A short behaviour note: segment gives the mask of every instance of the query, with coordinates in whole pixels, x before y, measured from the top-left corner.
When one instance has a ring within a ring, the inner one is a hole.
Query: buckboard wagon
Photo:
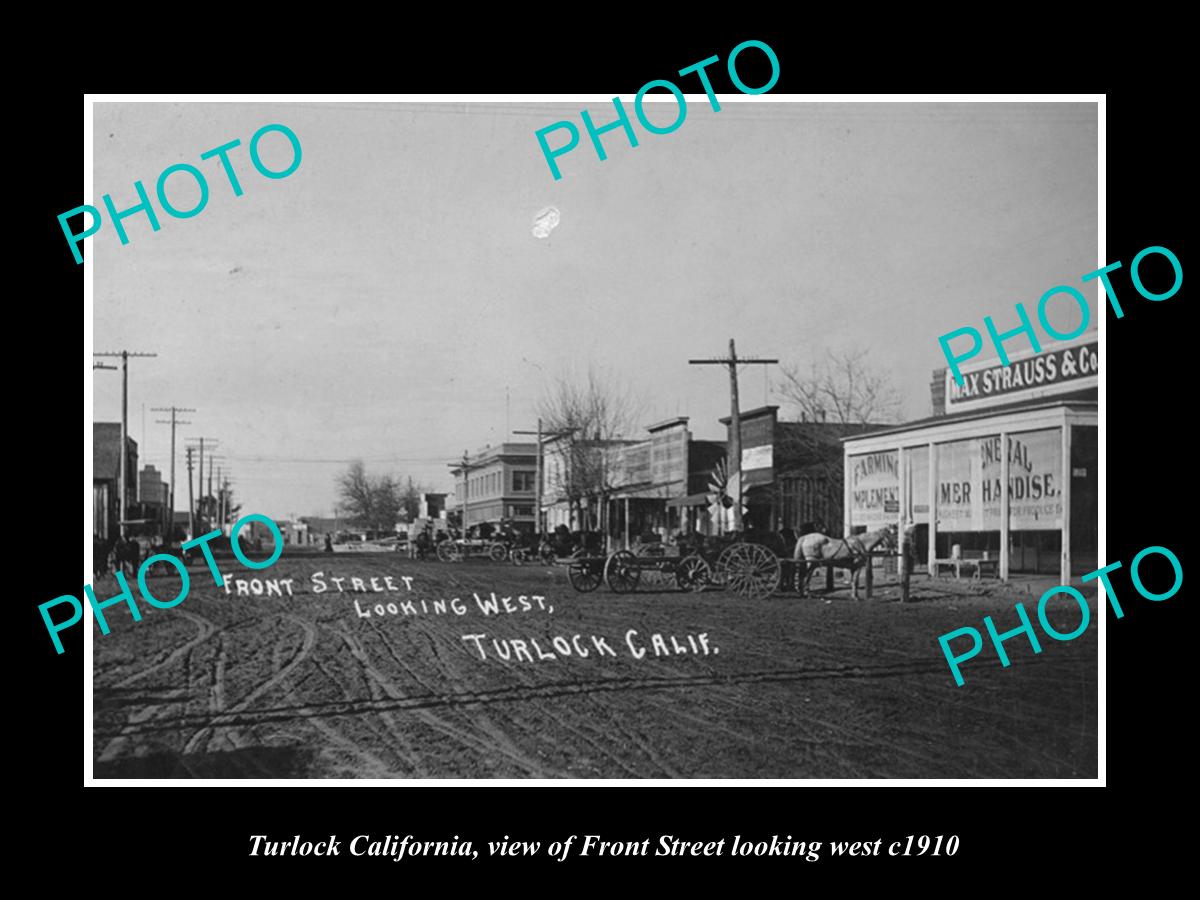
[[[445,538],[436,545],[436,554],[438,559],[444,562],[460,562],[466,558],[481,557],[490,559],[494,561],[502,561],[508,558],[509,548],[504,541],[489,539]]]
[[[602,582],[615,593],[626,594],[637,590],[645,571],[655,572],[665,579],[673,580],[677,588],[683,591],[697,592],[711,586],[727,588],[747,599],[762,599],[774,593],[783,585],[798,587],[793,560],[779,556],[775,549],[754,541],[739,540],[707,551],[682,552],[674,556],[661,553],[641,554],[625,549],[606,555],[580,555],[568,560],[568,578],[576,591],[587,592],[597,589]]]
[[[721,548],[698,552],[694,551],[673,555],[636,553],[630,550],[619,550],[608,555],[579,554],[566,561],[570,583],[578,592],[591,592],[604,583],[616,594],[634,593],[642,582],[644,572],[654,572],[664,580],[672,580],[680,591],[698,592],[710,587],[727,589],[746,599],[764,599],[781,590],[789,590],[803,597],[817,572],[824,570],[826,593],[835,590],[835,570],[842,563],[826,560],[797,560],[780,554],[779,548],[752,541],[737,540]],[[898,558],[894,551],[867,551],[868,564],[864,566],[867,599],[871,599],[874,585],[873,560],[881,558],[893,560]],[[907,584],[901,589],[906,598]]]

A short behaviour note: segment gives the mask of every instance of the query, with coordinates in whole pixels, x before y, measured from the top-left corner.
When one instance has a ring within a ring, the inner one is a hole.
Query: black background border
[[[478,874],[520,890],[567,889],[577,881],[507,881],[537,867],[560,879],[616,869],[674,879],[684,872],[750,874],[800,865],[806,884],[820,872],[838,879],[873,871],[886,878],[969,871],[1019,881],[1022,859],[1041,859],[1063,875],[1082,860],[1103,871],[1095,852],[1116,842],[1123,853],[1167,857],[1180,836],[1159,819],[1170,812],[1181,776],[1174,764],[1188,747],[1176,729],[1188,719],[1186,590],[1157,605],[1134,596],[1125,569],[1114,580],[1127,616],[1107,616],[1107,788],[484,787],[480,788],[82,788],[82,628],[66,636],[67,654],[55,656],[35,606],[52,596],[79,591],[72,544],[44,536],[78,528],[77,435],[78,370],[69,350],[67,312],[81,302],[82,268],[75,265],[54,217],[80,204],[82,93],[65,85],[24,102],[38,131],[20,224],[34,233],[17,239],[39,261],[13,300],[27,362],[10,368],[17,408],[9,446],[33,445],[29,525],[13,531],[23,551],[12,563],[24,656],[13,683],[25,703],[9,740],[23,750],[14,779],[32,793],[20,812],[22,829],[48,863],[82,855],[97,879],[115,871],[110,863],[178,876],[180,870],[250,877],[361,878],[421,871],[462,881]],[[1191,508],[1188,452],[1180,430],[1189,430],[1189,331],[1184,320],[1186,286],[1168,302],[1150,303],[1136,296],[1128,280],[1128,261],[1146,245],[1169,246],[1187,269],[1183,230],[1184,142],[1175,135],[1186,99],[1159,83],[1107,94],[1107,259],[1126,264],[1114,278],[1127,315],[1107,320],[1107,561],[1128,561],[1141,548],[1157,543],[1174,549],[1187,572],[1185,511]],[[972,92],[1099,90],[1118,78],[1099,72],[1084,78],[1079,55],[1068,77],[1001,76],[981,52],[973,67],[944,71],[929,65],[920,78],[887,66],[833,71],[812,64],[814,33],[750,28],[727,38],[715,29],[699,36],[620,41],[610,33],[588,46],[573,32],[552,72],[536,64],[538,48],[413,42],[394,60],[373,55],[360,71],[345,68],[338,88],[428,92],[602,93],[630,98],[642,83],[714,54],[722,56],[747,36],[767,41],[781,60],[781,78],[771,93],[900,90]],[[824,860],[816,864],[789,859],[642,860],[480,860],[252,859],[247,854],[250,833],[277,837],[409,833],[425,838],[557,840],[571,834],[635,841],[667,833],[698,840],[738,834],[757,840],[787,834],[803,840],[901,839],[910,834],[959,834],[962,848],[954,859]],[[173,92],[251,89],[239,76],[212,79],[211,72],[170,85]],[[283,91],[332,90],[322,73],[301,66]],[[716,65],[712,68],[717,92],[733,90]],[[742,76],[750,85],[763,82],[748,65]]]

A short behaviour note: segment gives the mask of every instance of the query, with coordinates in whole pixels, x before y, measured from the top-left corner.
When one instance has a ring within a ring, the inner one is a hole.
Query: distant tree
[[[421,496],[424,491],[423,486],[414,483],[410,475],[406,480],[406,483],[400,493],[401,509],[410,523],[419,517]]]
[[[338,479],[337,485],[342,508],[351,521],[369,530],[387,533],[393,533],[403,503],[402,492],[398,482],[392,475],[374,476],[367,475],[362,461],[354,461]]]

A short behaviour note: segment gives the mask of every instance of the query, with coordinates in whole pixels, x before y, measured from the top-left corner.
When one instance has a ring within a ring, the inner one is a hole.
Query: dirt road
[[[954,585],[914,579],[916,602],[902,605],[887,587],[871,601],[853,601],[846,590],[802,599],[790,594],[752,603],[722,591],[693,594],[652,587],[631,595],[573,592],[562,569],[477,562],[445,564],[381,555],[286,557],[260,574],[223,560],[220,567],[246,583],[214,588],[203,568],[192,569],[192,594],[174,610],[148,609],[138,624],[114,606],[109,612],[110,636],[94,631],[95,777],[469,777],[628,778],[1095,777],[1097,766],[1096,625],[1069,644],[1045,640],[1037,657],[1022,638],[1007,643],[1012,666],[1003,670],[990,650],[964,665],[965,686],[956,688],[936,637],[990,615],[1005,629],[1017,624],[1012,603],[1023,598],[1032,614],[1037,599],[1003,587],[981,596]],[[1062,632],[1073,630],[1079,614],[1064,603],[1050,619]],[[111,579],[95,586],[101,599],[117,592]],[[161,594],[173,597],[178,585],[163,578]]]

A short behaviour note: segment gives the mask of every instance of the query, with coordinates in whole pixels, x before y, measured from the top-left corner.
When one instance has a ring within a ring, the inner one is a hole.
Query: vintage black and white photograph
[[[92,113],[94,217],[83,216],[92,305],[92,589],[102,613],[82,618],[90,633],[92,779],[971,779],[1097,779],[1099,765],[1097,592],[1038,600],[1099,567],[1098,335],[1098,218],[1098,130],[1096,102],[822,102],[686,93],[686,108],[662,90],[635,101],[301,100],[245,102],[97,100]]]

